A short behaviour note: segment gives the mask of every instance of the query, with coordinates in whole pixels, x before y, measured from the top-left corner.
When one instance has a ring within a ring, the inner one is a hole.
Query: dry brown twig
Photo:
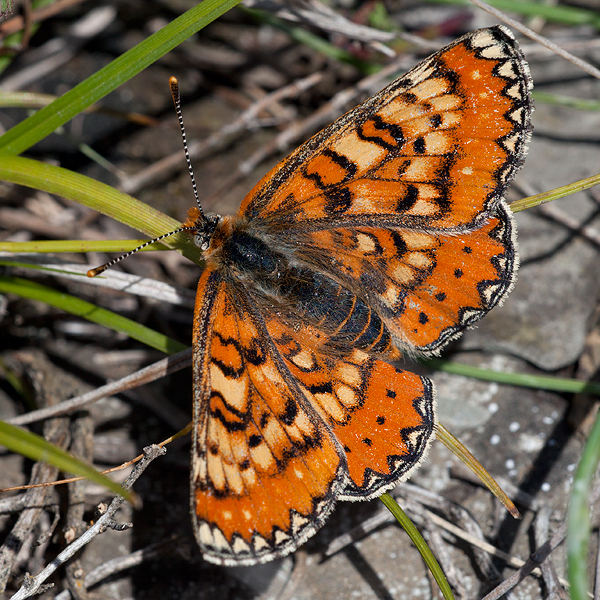
[[[36,23],[54,16],[74,6],[83,2],[83,0],[58,0],[50,5],[42,7],[36,10],[32,10],[28,16],[29,24]],[[18,15],[0,24],[0,40],[7,36],[18,32],[26,28],[26,23],[24,17]]]
[[[340,14],[316,0],[295,0],[291,2],[279,3],[272,0],[245,0],[244,5],[249,8],[262,10],[270,13],[281,19],[294,23],[302,23],[316,28],[328,34],[340,34],[348,38],[365,43],[388,43],[398,38],[398,33],[379,30],[350,21]]]
[[[124,498],[116,495],[108,507],[93,525],[78,538],[70,544],[49,564],[35,577],[27,576],[21,588],[12,598],[12,600],[23,600],[39,593],[46,580],[61,566],[66,563],[82,548],[98,535],[109,529],[124,530],[133,526],[131,523],[119,524],[113,519],[116,513],[124,502]],[[165,454],[166,448],[153,445],[144,449],[144,457],[134,468],[132,472],[123,485],[123,489],[131,489],[134,483],[154,459]]]
[[[552,560],[549,556],[540,566],[545,585],[548,593],[548,600],[569,600],[564,588],[561,584]],[[540,547],[548,540],[549,526],[552,509],[548,506],[542,506],[538,512],[534,524],[535,546]]]
[[[83,588],[87,590],[107,578],[111,576],[142,564],[171,552],[174,544],[178,543],[180,538],[173,536],[173,537],[150,545],[126,555],[117,557],[106,562],[100,565],[85,575],[83,582]],[[57,595],[54,600],[72,600],[68,590],[64,590]]]
[[[87,484],[85,480],[73,481],[68,486],[68,504],[66,518],[66,527],[64,531],[64,539],[68,544],[80,536],[87,530],[87,524],[84,519],[85,503],[85,489]],[[77,414],[70,427],[72,440],[70,450],[73,455],[90,463],[93,458],[94,442],[93,437],[94,425],[91,416],[86,411]],[[81,563],[80,556],[75,556],[66,566],[66,579],[68,587],[74,600],[89,600],[88,596],[83,583],[85,572]]]
[[[115,270],[108,270],[99,277],[90,278],[85,275],[90,266],[77,263],[66,262],[57,257],[52,257],[36,254],[18,254],[0,252],[0,258],[5,258],[15,262],[29,263],[36,266],[40,270],[15,267],[15,273],[22,272],[31,278],[36,276],[47,277],[49,269],[54,276],[90,285],[124,292],[138,296],[157,300],[174,305],[192,309],[195,301],[195,292],[183,287],[170,284],[150,278],[146,278]]]
[[[50,496],[55,493],[51,487],[43,487],[28,490],[23,501],[25,506],[19,516],[0,549],[0,593],[4,591],[11,575],[12,569],[21,549],[28,540],[36,534],[36,530],[43,514],[52,504],[56,504],[57,500],[50,501]],[[48,363],[40,362],[36,353],[27,353],[23,352],[21,357],[22,363],[27,366],[26,373],[31,382],[38,403],[42,405],[53,405],[56,400],[52,389],[47,389],[46,384],[48,377]],[[62,448],[67,448],[70,440],[68,419],[60,418],[55,418],[44,424],[44,438],[49,442]],[[58,474],[58,468],[43,462],[36,462],[32,470],[30,481],[35,484],[45,482],[54,481]]]
[[[92,38],[109,26],[116,18],[116,8],[109,6],[100,6],[91,10],[70,27],[66,35],[61,38],[56,38],[50,41],[29,53],[29,57],[34,60],[30,66],[21,69],[13,75],[3,79],[2,86],[4,91],[12,91],[19,90],[61,67],[74,57],[79,49]]]
[[[510,566],[519,569],[485,596],[484,600],[496,600],[509,593],[521,581],[530,574],[542,575],[541,565],[562,542],[566,536],[566,526],[564,522],[549,540],[539,546],[525,562],[496,548],[490,544],[479,534],[474,535],[425,508],[423,504],[429,504],[442,510],[449,501],[438,495],[410,483],[401,483],[397,489],[405,491],[407,495],[402,501],[418,524],[427,521],[434,524],[450,534],[466,541],[491,555],[502,559]],[[361,538],[383,524],[394,520],[388,511],[382,510],[351,531],[333,540],[324,552],[324,556],[331,556],[350,544]],[[590,496],[589,505],[593,506],[600,497],[600,483],[595,486]],[[552,580],[561,586],[552,588],[562,599],[560,589],[568,583],[560,577]],[[476,530],[481,531],[477,525]]]
[[[130,375],[100,387],[85,394],[69,399],[54,406],[33,411],[8,420],[12,425],[25,425],[59,415],[67,414],[84,407],[100,399],[137,386],[150,382],[192,365],[192,352],[190,348],[176,354],[156,362]]]
[[[567,528],[566,522],[563,522],[551,538],[538,548],[520,568],[500,585],[483,598],[482,600],[499,600],[502,596],[515,587],[528,575],[534,571],[566,538]],[[587,504],[591,507],[597,502],[600,497],[600,483],[597,483],[590,494]]]
[[[236,119],[202,141],[189,141],[188,148],[190,158],[195,159],[205,156],[211,151],[221,147],[231,140],[232,136],[256,124],[257,115],[282,99],[295,96],[317,84],[324,76],[320,73],[315,73],[307,77],[300,79],[269,94],[254,103],[239,115]],[[178,151],[160,160],[149,167],[141,170],[120,183],[119,190],[129,194],[134,194],[142,188],[158,181],[176,172],[187,169],[186,163],[182,159],[181,151]]]

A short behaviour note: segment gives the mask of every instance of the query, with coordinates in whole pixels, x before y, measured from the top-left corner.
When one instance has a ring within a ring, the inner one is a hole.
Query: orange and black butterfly
[[[207,261],[198,286],[194,319],[194,425],[191,474],[191,507],[196,537],[207,561],[225,565],[252,565],[289,554],[320,528],[338,500],[368,500],[410,476],[424,458],[436,427],[435,394],[431,380],[396,367],[403,354],[432,356],[503,300],[512,287],[518,263],[513,218],[502,196],[525,157],[530,134],[531,80],[527,65],[508,29],[497,27],[472,32],[436,53],[306,142],[267,174],[246,196],[236,216],[204,215],[199,207],[191,209],[186,224]]]

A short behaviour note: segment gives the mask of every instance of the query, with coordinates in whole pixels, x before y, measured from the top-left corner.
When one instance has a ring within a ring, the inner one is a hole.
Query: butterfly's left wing
[[[266,333],[261,317],[251,308],[253,301],[244,290],[218,270],[208,267],[203,273],[198,286],[194,324],[194,422],[191,473],[191,510],[196,538],[207,560],[222,565],[249,565],[267,561],[291,552],[317,531],[333,508],[338,491],[342,485],[342,456],[337,442],[317,412],[304,398]]]

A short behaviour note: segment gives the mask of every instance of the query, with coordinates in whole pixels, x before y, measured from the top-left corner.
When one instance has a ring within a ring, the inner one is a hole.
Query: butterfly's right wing
[[[435,356],[448,343],[503,300],[512,287],[518,263],[513,216],[501,196],[523,162],[531,132],[531,80],[528,67],[510,32],[501,26],[472,32],[447,46],[309,140],[265,176],[245,198],[239,214],[271,247],[280,247],[293,260],[334,279],[360,297],[382,317],[401,351]]]
[[[338,281],[357,296],[365,298],[372,309],[380,315],[401,351],[436,356],[445,345],[503,301],[512,288],[518,263],[514,225],[510,210],[502,203],[497,210],[497,215],[476,229],[451,235],[402,228],[394,229],[374,226],[339,227],[317,231],[299,232],[296,237],[297,249],[294,253],[295,258]]]
[[[267,232],[287,234],[295,229],[304,231],[341,226],[359,225],[375,220],[382,227],[401,227],[440,232],[464,232],[477,226],[494,214],[508,185],[524,161],[531,130],[531,79],[528,66],[509,30],[502,26],[470,32],[425,60],[410,71],[318,133],[272,169],[247,195],[240,208],[240,215]]]

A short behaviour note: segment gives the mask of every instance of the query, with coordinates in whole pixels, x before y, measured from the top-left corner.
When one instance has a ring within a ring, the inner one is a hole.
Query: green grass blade
[[[59,98],[30,117],[12,128],[0,137],[0,153],[18,155],[38,142],[86,108],[99,100],[170,51],[182,42],[235,6],[241,0],[204,0],[158,31],[64,94]]]
[[[447,580],[438,562],[420,533],[413,523],[391,495],[385,493],[380,496],[380,499],[406,532],[417,549],[433,575],[441,590],[443,595],[446,600],[455,600]]]
[[[130,492],[125,490],[106,476],[100,473],[91,465],[73,456],[64,450],[53,445],[42,437],[16,426],[0,421],[0,445],[4,446],[14,452],[27,457],[32,460],[44,462],[52,465],[64,472],[84,477],[109,489],[114,493],[124,497],[127,501],[132,502],[136,496]]]
[[[173,354],[186,349],[185,345],[142,325],[106,309],[100,308],[88,302],[28,280],[14,277],[0,277],[0,292],[7,293],[12,293],[22,297],[40,301],[59,309],[122,333],[153,348],[169,354]]]
[[[15,107],[33,109],[38,109],[49,104],[57,99],[56,96],[49,94],[42,94],[18,91],[6,91],[0,90],[0,108],[11,107]]]
[[[71,275],[80,277],[84,277],[82,273],[78,271],[69,271],[63,268],[58,264],[54,267],[50,267],[16,260],[4,259],[0,257],[0,265],[3,266],[24,269],[30,269],[36,271],[42,271],[45,273],[52,273],[60,275]]]
[[[600,173],[593,176],[538,194],[515,201],[510,205],[512,212],[517,212],[537,206],[590,188],[596,185],[600,184]]]
[[[512,501],[491,475],[458,438],[453,435],[438,421],[435,426],[436,430],[436,438],[469,468],[496,498],[500,501],[513,517],[518,519],[522,518],[518,510]]]
[[[89,207],[115,219],[152,237],[156,237],[180,227],[181,223],[132,197],[112,187],[85,176],[57,166],[22,157],[4,156],[0,159],[0,179],[59,195]],[[201,253],[190,241],[186,234],[177,234],[162,241],[165,246],[180,250],[184,256],[197,263],[202,263]]]
[[[582,456],[574,477],[567,517],[567,553],[568,575],[570,586],[570,596],[572,600],[588,600],[588,554],[590,538],[591,524],[589,504],[588,505],[591,486],[600,461],[600,416],[598,414],[591,432],[586,442]]]
[[[37,240],[25,242],[4,242],[0,241],[0,252],[4,252],[16,254],[33,253],[73,253],[96,252],[116,252],[123,253],[128,252],[148,241],[145,239],[134,240]],[[148,251],[164,250],[168,248],[163,243],[158,242],[145,247],[141,252]]]
[[[31,409],[35,408],[35,405],[33,401],[33,395],[28,387],[24,382],[23,376],[17,375],[12,368],[8,366],[1,356],[0,358],[0,373],[17,394],[26,402]]]
[[[572,379],[548,376],[542,376],[519,373],[512,373],[489,370],[440,359],[430,359],[422,362],[423,364],[437,370],[444,372],[482,380],[523,387],[570,393],[585,393],[595,395],[600,395],[600,383],[581,381]]]
[[[545,92],[537,91],[532,93],[534,101],[557,106],[562,106],[572,108],[579,110],[592,111],[600,111],[600,100],[585,99]]]
[[[535,2],[524,0],[487,0],[490,5],[502,11],[530,17],[538,16],[550,21],[570,25],[577,25],[590,24],[600,29],[600,14],[596,11],[556,4],[548,4],[541,2]],[[472,6],[468,0],[432,0],[432,3],[465,6]]]

